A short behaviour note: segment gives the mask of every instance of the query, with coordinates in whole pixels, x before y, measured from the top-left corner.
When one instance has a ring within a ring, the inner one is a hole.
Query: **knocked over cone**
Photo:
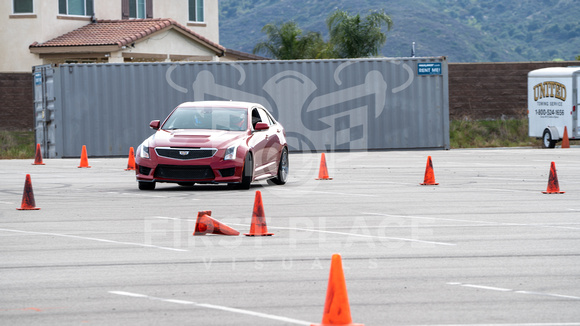
[[[238,231],[216,220],[211,217],[211,211],[199,211],[197,217],[195,229],[193,235],[217,234],[222,235],[232,235],[236,236],[240,234]]]

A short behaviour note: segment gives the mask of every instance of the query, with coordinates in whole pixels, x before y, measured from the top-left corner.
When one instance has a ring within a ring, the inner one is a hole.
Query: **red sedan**
[[[249,190],[251,182],[259,180],[270,180],[276,184],[286,184],[289,169],[288,150],[284,129],[263,106],[254,103],[227,101],[182,102],[162,123],[158,120],[151,121],[150,127],[157,131],[139,146],[136,152],[136,176],[140,190],[154,190],[157,182],[176,183],[182,185],[192,185],[196,183],[225,183]]]

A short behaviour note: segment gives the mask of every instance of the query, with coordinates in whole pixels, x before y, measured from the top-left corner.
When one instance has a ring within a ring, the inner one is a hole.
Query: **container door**
[[[580,121],[578,118],[578,110],[580,110],[580,92],[577,90],[580,86],[580,74],[574,74],[573,83],[573,87],[572,106],[573,104],[572,113],[572,123],[574,127],[573,132],[572,138],[580,138]]]
[[[34,101],[35,123],[35,131],[36,143],[41,144],[42,151],[44,158],[52,158],[56,157],[55,113],[54,76],[54,68],[50,65],[34,66]]]

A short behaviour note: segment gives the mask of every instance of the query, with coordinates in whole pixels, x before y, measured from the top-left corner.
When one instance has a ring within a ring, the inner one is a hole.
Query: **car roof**
[[[262,106],[256,103],[240,101],[196,101],[194,102],[185,102],[178,105],[178,107],[218,107],[237,108],[244,109],[257,106]]]

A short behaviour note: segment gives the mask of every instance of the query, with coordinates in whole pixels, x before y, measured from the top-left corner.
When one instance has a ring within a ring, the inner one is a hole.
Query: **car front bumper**
[[[244,160],[239,158],[232,160],[223,160],[223,150],[217,152],[214,156],[210,158],[187,160],[180,160],[162,157],[153,154],[150,159],[136,158],[136,177],[138,181],[155,182],[182,183],[188,183],[192,182],[203,183],[239,183],[242,179]]]

